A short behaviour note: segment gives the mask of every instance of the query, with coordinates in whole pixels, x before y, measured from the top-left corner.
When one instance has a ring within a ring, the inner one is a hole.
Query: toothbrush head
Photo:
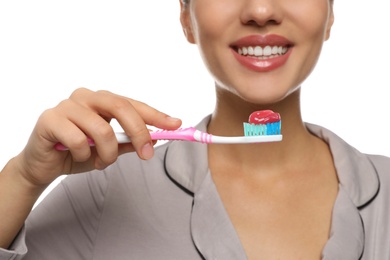
[[[249,117],[248,122],[243,122],[244,130],[244,135],[247,136],[270,135],[277,135],[281,134],[281,118],[279,113],[274,112],[271,110],[263,110],[259,111],[254,111]]]

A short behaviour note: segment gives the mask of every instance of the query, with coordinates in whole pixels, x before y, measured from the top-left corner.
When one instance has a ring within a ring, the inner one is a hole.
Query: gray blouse
[[[145,259],[208,259],[239,260],[247,258],[234,228],[220,199],[208,169],[206,144],[176,141],[157,146],[154,159],[142,162],[134,153],[121,156],[116,163],[104,170],[68,176],[33,210],[12,246],[8,250],[0,248],[0,260],[21,259],[27,260],[92,259],[100,260]],[[382,156],[362,154],[331,132],[319,126],[307,124],[309,130],[327,142],[331,149],[340,183],[339,191],[334,205],[331,232],[329,239],[323,250],[322,258],[328,260],[347,260],[351,259],[382,260],[390,259],[390,159]],[[196,127],[205,131],[209,116]]]

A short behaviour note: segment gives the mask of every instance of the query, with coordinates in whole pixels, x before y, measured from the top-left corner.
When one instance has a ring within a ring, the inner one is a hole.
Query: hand
[[[141,102],[105,91],[94,92],[84,88],[80,88],[73,92],[69,99],[64,100],[55,107],[47,110],[40,116],[25,148],[16,158],[20,171],[26,179],[35,185],[47,185],[60,175],[65,174],[84,172],[94,169],[102,169],[115,162],[119,155],[127,152],[136,151],[140,159],[149,159],[153,156],[154,150],[152,141],[146,125],[154,126],[158,128],[173,130],[181,126],[181,120],[173,118]],[[128,144],[117,144],[114,131],[109,123],[114,117],[133,142]],[[57,151],[53,146],[59,142],[68,147],[69,151]],[[87,136],[95,141],[95,147],[90,147],[87,141]]]

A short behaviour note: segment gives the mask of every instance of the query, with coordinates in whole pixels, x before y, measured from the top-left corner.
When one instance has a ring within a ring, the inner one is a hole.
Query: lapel
[[[199,143],[175,141],[169,145],[166,153],[165,162],[166,171],[172,179],[188,191],[193,194],[194,198],[190,223],[191,225],[191,235],[196,246],[200,253],[207,259],[218,259],[235,260],[246,259],[245,253],[237,234],[221,201],[211,176],[208,168],[207,145]],[[210,118],[206,117],[196,128],[205,132]]]
[[[332,154],[339,181],[339,192],[333,210],[330,237],[323,251],[323,259],[329,260],[336,259],[341,259],[350,260],[360,259],[363,254],[365,242],[364,225],[359,209],[372,201],[375,197],[379,190],[380,183],[377,171],[368,156],[358,151],[332,132],[322,127],[311,124],[306,124],[309,131],[323,140],[328,143]]]
[[[374,166],[368,157],[368,156],[358,151],[332,132],[322,127],[311,124],[306,124],[309,131],[323,140],[328,143],[332,154],[341,187],[343,187],[353,203],[358,208],[363,206],[373,199],[379,190],[379,180],[377,172]]]

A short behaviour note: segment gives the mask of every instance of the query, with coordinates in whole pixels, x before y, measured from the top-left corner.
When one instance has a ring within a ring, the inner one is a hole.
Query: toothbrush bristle
[[[269,135],[277,135],[281,134],[281,120],[277,122],[262,124],[257,124],[243,122],[244,129],[244,135],[246,136],[250,136]]]

